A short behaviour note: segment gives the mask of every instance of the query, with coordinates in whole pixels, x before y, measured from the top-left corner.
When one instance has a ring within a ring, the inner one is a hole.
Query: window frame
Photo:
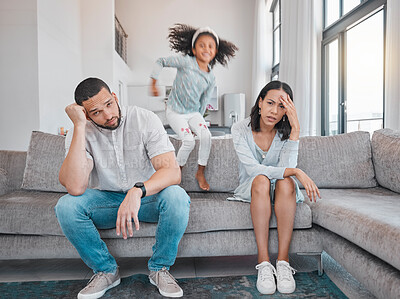
[[[384,15],[383,42],[383,58],[385,62],[386,47],[385,43],[386,37],[386,18],[387,0],[363,0],[360,4],[341,17],[336,21],[324,29],[321,44],[321,121],[321,136],[329,136],[329,107],[327,91],[327,86],[329,70],[327,64],[325,47],[334,40],[338,39],[339,60],[338,83],[338,94],[339,98],[338,117],[338,134],[346,133],[347,116],[346,111],[346,95],[347,87],[346,68],[347,64],[346,59],[346,31],[362,22],[382,10]],[[385,63],[383,63],[383,93],[382,97],[383,101],[383,125],[385,121]],[[324,27],[326,20],[326,0],[323,3],[323,7]],[[340,0],[340,15],[343,10],[342,0]]]
[[[276,44],[275,37],[275,33],[278,29],[279,31],[279,58],[282,58],[281,57],[281,23],[282,25],[281,18],[281,0],[273,0],[269,11],[273,15],[272,30],[272,38],[273,44],[272,42],[273,51],[273,55],[272,60],[273,64],[271,72],[271,79],[272,81],[275,76],[278,77],[275,79],[279,78],[280,59],[278,63],[274,64],[276,55],[275,51],[276,47],[275,42]],[[275,10],[277,5],[278,5],[279,23],[275,28]]]

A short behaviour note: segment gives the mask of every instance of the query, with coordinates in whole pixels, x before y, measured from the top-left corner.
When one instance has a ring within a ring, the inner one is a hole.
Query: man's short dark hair
[[[108,86],[105,82],[98,78],[88,78],[79,83],[75,90],[74,97],[75,97],[75,101],[78,105],[82,106],[82,102],[87,100],[92,97],[96,95],[100,92],[102,88],[105,88],[111,94],[110,88]]]

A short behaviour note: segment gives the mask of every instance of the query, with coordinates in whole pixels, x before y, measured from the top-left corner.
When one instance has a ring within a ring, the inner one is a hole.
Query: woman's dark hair
[[[182,53],[185,55],[194,56],[192,49],[192,39],[197,29],[191,26],[183,24],[175,24],[174,26],[169,28],[169,33],[168,37],[170,44],[170,48],[176,52]],[[219,44],[217,48],[217,53],[213,60],[210,62],[210,66],[212,69],[217,62],[226,67],[228,61],[235,56],[235,52],[239,50],[234,44],[228,41],[219,38]],[[205,33],[200,33],[196,40],[203,35],[208,35],[214,38],[217,45],[217,42],[214,36],[210,33],[204,32]]]
[[[272,81],[267,84],[260,92],[253,107],[252,107],[250,115],[250,120],[249,127],[251,124],[252,131],[259,132],[260,130],[260,122],[259,105],[260,99],[263,101],[269,90],[279,90],[281,89],[288,94],[293,102],[293,93],[291,87],[287,83],[276,80],[277,81]],[[291,126],[287,116],[285,122],[281,119],[275,126],[281,136],[281,141],[288,139],[291,131]]]
[[[110,88],[108,86],[105,82],[100,79],[96,78],[88,78],[79,83],[75,90],[75,101],[78,105],[82,106],[82,102],[96,95],[100,92],[102,88],[104,88],[111,94]]]

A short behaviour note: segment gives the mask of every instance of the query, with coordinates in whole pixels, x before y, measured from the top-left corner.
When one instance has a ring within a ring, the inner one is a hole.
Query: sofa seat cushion
[[[233,194],[225,193],[198,193],[194,192],[189,194],[191,198],[190,217],[187,231],[192,232],[198,232],[224,230],[251,229],[253,228],[250,211],[250,204],[237,201],[229,201],[225,199]],[[296,211],[294,227],[296,229],[312,228],[312,222],[311,211],[307,205],[303,203],[298,203]],[[276,228],[276,217],[273,211],[270,223],[270,228]]]
[[[62,236],[63,234],[56,218],[54,208],[59,198],[66,193],[31,191],[18,190],[0,197],[0,234],[43,235],[55,235]],[[250,205],[247,203],[229,201],[225,199],[231,194],[225,193],[190,193],[191,199],[191,206],[189,223],[187,228],[186,233],[194,233],[227,230],[231,230],[252,229],[252,225],[250,213]],[[302,203],[298,203],[295,219],[295,229],[308,228],[312,227],[311,211],[307,204]],[[139,231],[134,231],[134,236],[139,237],[154,237],[156,230],[156,224],[142,222]],[[121,238],[116,235],[114,228],[107,230],[100,230],[100,233],[103,238]],[[271,228],[276,227],[276,219],[274,215],[271,219]]]
[[[18,190],[7,194],[0,196],[0,233],[5,234],[39,235],[63,235],[62,231],[55,216],[54,208],[59,198],[66,193],[34,191]]]
[[[400,270],[400,257],[398,253],[400,241],[400,194],[391,191],[380,187],[368,189],[334,189],[336,190],[324,189],[320,190],[322,199],[315,203],[306,202],[311,206],[313,217],[313,222],[341,236],[392,265]]]

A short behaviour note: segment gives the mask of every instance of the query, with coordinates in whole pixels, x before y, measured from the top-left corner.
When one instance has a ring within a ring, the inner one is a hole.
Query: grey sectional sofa
[[[374,133],[372,140],[367,132],[358,132],[329,137],[301,137],[298,166],[313,178],[321,190],[322,199],[316,203],[305,202],[297,205],[293,238],[289,252],[302,254],[319,255],[324,250],[344,267],[376,296],[380,298],[400,298],[400,258],[398,253],[400,245],[400,133],[385,129]],[[65,190],[58,182],[58,170],[64,158],[64,137],[33,131],[28,152],[0,151],[0,259],[19,259],[78,258],[77,252],[62,234],[54,213],[54,206]],[[249,255],[257,253],[248,203],[226,201],[238,183],[238,164],[231,137],[214,137],[207,173],[212,192],[202,193],[194,180],[194,173],[197,162],[197,147],[192,153],[182,175],[182,187],[188,191],[192,201],[189,224],[179,247],[178,257]],[[140,231],[135,232],[134,238],[124,240],[116,236],[115,230],[99,230],[114,257],[143,257],[151,255],[156,225],[142,222]],[[271,218],[270,252],[278,252],[276,218]],[[176,149],[181,143],[171,138]]]

